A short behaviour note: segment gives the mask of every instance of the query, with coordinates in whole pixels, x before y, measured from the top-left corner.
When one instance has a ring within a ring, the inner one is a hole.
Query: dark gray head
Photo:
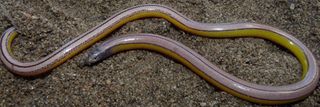
[[[87,56],[86,64],[88,65],[92,65],[97,63],[107,58],[110,54],[108,53],[111,53],[107,51],[109,50],[103,50],[98,47],[96,48],[95,48],[89,51],[88,55]]]

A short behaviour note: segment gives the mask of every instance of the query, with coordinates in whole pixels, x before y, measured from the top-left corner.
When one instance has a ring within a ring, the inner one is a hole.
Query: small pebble
[[[108,79],[106,82],[109,86],[112,82],[112,81]]]
[[[290,5],[290,9],[293,10],[294,10],[295,6],[292,2]]]
[[[203,107],[207,105],[207,103],[203,102],[201,102],[200,105],[201,106]]]

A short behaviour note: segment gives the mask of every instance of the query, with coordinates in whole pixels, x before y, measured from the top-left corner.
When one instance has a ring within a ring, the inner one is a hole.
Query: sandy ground
[[[216,88],[182,65],[160,54],[142,50],[121,53],[113,56],[94,66],[82,66],[88,51],[83,52],[55,69],[49,74],[40,78],[28,79],[16,76],[7,71],[4,66],[0,65],[0,106],[34,105],[43,106],[47,105],[66,106],[128,106],[231,106],[260,106],[238,98]],[[162,4],[173,8],[193,19],[200,22],[217,23],[240,22],[255,22],[273,26],[288,32],[306,44],[318,59],[320,55],[320,0],[293,0],[294,8],[290,8],[289,3],[285,0],[197,0],[170,0],[166,1],[156,0],[137,0],[133,1],[123,0],[112,1],[98,0],[1,0],[0,9],[0,32],[13,25],[21,33],[13,43],[15,58],[22,61],[34,61],[49,54],[77,36],[91,28],[117,12],[129,7],[141,4]],[[130,33],[152,33],[165,36],[181,42],[199,53],[224,70],[242,79],[252,82],[265,85],[283,85],[298,82],[301,75],[301,66],[292,54],[272,42],[255,38],[234,38],[212,39],[200,37],[180,30],[165,20],[153,18],[139,20],[129,23],[112,33],[110,37],[114,37]],[[310,97],[291,106],[320,106],[320,88],[318,87]]]

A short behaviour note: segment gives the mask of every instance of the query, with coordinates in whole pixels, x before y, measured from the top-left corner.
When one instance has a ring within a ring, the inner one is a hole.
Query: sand
[[[261,106],[238,98],[218,89],[181,64],[167,57],[157,53],[143,50],[137,50],[120,53],[113,56],[96,65],[88,66],[84,65],[89,48],[55,69],[49,74],[42,77],[29,79],[13,75],[1,63],[0,70],[0,106],[44,106],[48,105],[57,106],[183,106]],[[88,0],[66,0],[62,1],[46,0],[0,0],[0,33],[9,27],[14,26],[20,34],[14,41],[13,48],[15,58],[22,61],[35,61],[49,54],[64,44],[93,27],[119,11],[140,4],[162,4],[173,8],[194,20],[207,23],[223,23],[254,22],[273,26],[292,34],[307,46],[319,60],[320,56],[320,0],[293,0],[289,2],[285,0],[270,0],[266,1],[256,0],[198,0],[170,0],[166,1],[156,0],[137,0],[133,1],[123,0],[112,1],[98,0],[94,1]],[[269,41],[256,38],[205,38],[182,31],[164,19],[150,18],[135,21],[128,23],[92,47],[94,47],[108,39],[126,34],[139,33],[155,33],[179,41],[199,53],[222,69],[244,80],[264,85],[284,85],[297,82],[301,76],[301,66],[295,57],[287,50]],[[320,88],[318,88],[304,100],[287,106],[320,106]]]

